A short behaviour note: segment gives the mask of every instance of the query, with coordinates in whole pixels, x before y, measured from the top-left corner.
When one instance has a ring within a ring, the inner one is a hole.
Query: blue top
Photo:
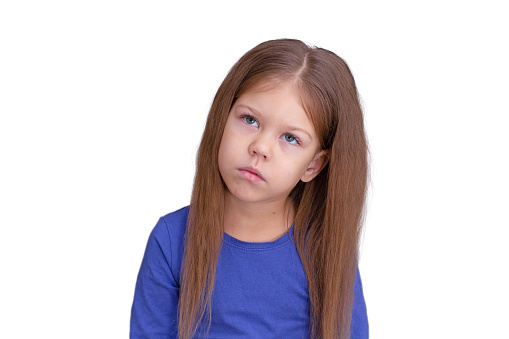
[[[207,338],[309,338],[309,299],[306,276],[299,256],[292,239],[292,228],[289,233],[272,242],[258,243],[243,242],[225,234],[217,266],[215,284],[211,302],[212,318]],[[132,309],[130,339],[147,338],[153,339],[164,338],[177,338],[177,311],[180,277],[180,269],[183,252],[183,240],[189,208],[186,207],[161,218],[151,233],[138,276]],[[354,290],[354,301],[351,326],[351,338],[368,338],[368,326],[366,309],[359,272],[357,274]],[[196,337],[203,337],[208,327],[208,316],[199,326]]]

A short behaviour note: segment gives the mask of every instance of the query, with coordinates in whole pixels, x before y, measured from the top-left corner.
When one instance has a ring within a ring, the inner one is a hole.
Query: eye
[[[292,134],[291,134],[288,133],[283,135],[283,139],[287,142],[291,144],[296,144],[296,145],[300,144],[300,140]]]
[[[242,119],[246,124],[251,125],[257,127],[258,127],[258,122],[254,117],[250,116],[243,116]]]

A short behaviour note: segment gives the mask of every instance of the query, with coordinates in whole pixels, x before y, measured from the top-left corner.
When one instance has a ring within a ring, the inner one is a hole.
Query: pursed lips
[[[263,181],[265,180],[258,170],[255,169],[251,167],[246,167],[242,168],[239,168],[238,170],[243,177],[251,181]]]

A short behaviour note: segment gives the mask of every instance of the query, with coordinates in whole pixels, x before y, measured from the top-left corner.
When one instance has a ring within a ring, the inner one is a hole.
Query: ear
[[[306,182],[308,182],[315,178],[325,166],[328,162],[330,157],[329,156],[329,150],[322,150],[318,153],[317,153],[301,178],[301,181]]]

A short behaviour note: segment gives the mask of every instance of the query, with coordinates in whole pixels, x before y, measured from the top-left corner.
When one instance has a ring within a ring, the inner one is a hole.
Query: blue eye
[[[287,142],[291,144],[300,144],[300,142],[294,135],[290,134],[284,134],[283,139]]]
[[[245,123],[249,125],[251,125],[256,127],[258,126],[258,122],[257,121],[254,117],[250,116],[243,116],[242,118]]]

